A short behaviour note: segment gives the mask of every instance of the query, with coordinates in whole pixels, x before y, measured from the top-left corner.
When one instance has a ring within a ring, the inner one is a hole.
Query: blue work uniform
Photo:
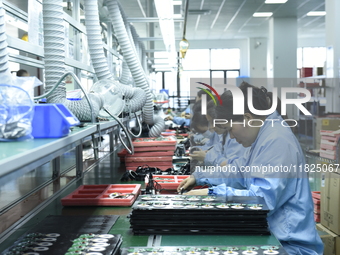
[[[211,140],[209,139],[213,136],[214,132],[212,132],[209,130],[208,130],[203,133],[194,134],[194,136],[193,141],[197,144],[203,144],[201,143],[205,144],[207,140]]]
[[[228,161],[229,163],[238,158],[243,156],[244,153],[250,149],[244,147],[235,140],[237,139],[232,139],[230,138],[230,134],[228,133],[225,138],[225,141],[223,145],[223,137],[221,137],[219,144],[216,144],[213,149],[210,150],[207,154],[205,158],[204,162],[206,166],[212,166],[221,165],[224,161]]]
[[[282,119],[278,113],[274,112],[264,121],[264,125],[260,128],[257,138],[251,146],[249,151],[241,158],[235,160],[229,165],[234,167],[238,171],[220,174],[213,177],[201,172],[196,171],[193,175],[195,176],[197,185],[207,184],[210,185],[218,185],[213,187],[213,191],[216,195],[233,196],[258,196],[263,197],[270,210],[267,217],[270,230],[282,244],[288,254],[323,254],[323,244],[316,230],[313,213],[313,203],[307,174],[303,171],[299,172],[305,165],[305,159],[299,143],[289,127],[283,127],[281,123]],[[254,169],[268,169],[275,166],[279,167],[282,166],[290,172],[277,172],[269,173],[247,172],[246,167]]]
[[[222,135],[215,133],[217,132],[212,132],[211,136],[210,137],[209,141],[207,141],[204,145],[200,146],[194,146],[200,148],[203,150],[206,150],[210,148],[212,146],[220,145],[221,141],[221,139]]]

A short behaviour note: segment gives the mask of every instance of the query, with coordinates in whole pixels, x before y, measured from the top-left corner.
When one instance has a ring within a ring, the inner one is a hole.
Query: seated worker
[[[210,101],[207,106],[207,113],[206,117],[210,125],[216,133],[221,135],[220,138],[220,142],[214,146],[214,148],[209,151],[206,155],[204,162],[204,166],[213,166],[220,165],[229,158],[229,162],[230,161],[240,157],[249,149],[244,147],[235,141],[237,140],[230,138],[229,132],[216,126],[213,128],[213,122],[216,117],[216,109],[214,102]]]
[[[208,189],[192,190],[186,194],[191,195],[212,195],[235,196],[262,196],[270,210],[267,217],[269,229],[281,243],[288,254],[300,254],[304,255],[323,254],[323,244],[316,230],[313,213],[313,203],[307,173],[303,171],[288,170],[291,165],[295,169],[302,169],[305,165],[305,158],[299,143],[290,128],[281,124],[282,117],[275,111],[268,116],[256,116],[249,109],[246,100],[244,106],[244,115],[233,115],[233,97],[231,91],[227,91],[221,96],[223,104],[216,107],[216,115],[218,119],[225,119],[229,122],[218,126],[230,132],[230,137],[245,147],[250,147],[249,152],[242,157],[228,163],[230,167],[235,167],[236,172],[226,172],[218,175],[214,178],[207,178],[207,173],[202,173],[197,170],[191,176],[180,183],[178,191],[182,189],[188,190],[197,185],[208,184],[217,185]],[[246,83],[242,83],[240,88],[247,99],[248,88],[252,90],[254,108],[258,110],[267,110],[271,108],[266,89],[254,87]],[[289,171],[263,171],[274,167],[282,167]],[[253,169],[257,167],[261,171],[241,171],[241,169]],[[262,121],[263,125],[259,125]]]
[[[193,160],[200,161],[204,161],[207,151],[212,149],[215,145],[220,143],[222,135],[220,133],[216,133],[210,122],[209,123],[208,115],[202,115],[201,110],[201,101],[197,101],[194,106],[193,108],[194,110],[192,120],[193,124],[193,128],[200,129],[202,136],[203,134],[207,137],[209,137],[209,140],[203,145],[192,147],[190,156],[191,156]],[[207,111],[209,111],[214,108],[214,102],[210,101],[207,106]]]
[[[190,109],[187,109],[185,112],[185,117],[178,117],[168,116],[164,119],[167,120],[171,120],[176,124],[181,126],[183,125],[187,127],[190,127],[191,118]]]
[[[201,146],[208,142],[213,135],[214,131],[213,133],[209,128],[209,124],[205,116],[200,114],[200,112],[196,113],[194,113],[191,120],[191,124],[190,128],[191,130],[190,139],[192,146],[197,146],[195,145]]]
[[[211,99],[211,98],[207,93],[205,90],[199,90],[197,93],[196,97],[195,98],[195,103],[193,105],[189,104],[185,110],[181,113],[181,117],[185,117],[185,115],[187,111],[192,112],[196,111],[195,110],[195,107],[199,106],[197,104],[201,99],[203,94],[206,94],[207,96],[207,101],[210,101]],[[208,89],[207,91],[211,93],[212,92]]]

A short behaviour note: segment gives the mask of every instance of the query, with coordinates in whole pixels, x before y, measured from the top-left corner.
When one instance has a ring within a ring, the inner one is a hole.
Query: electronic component
[[[284,255],[288,255],[281,245],[258,245],[224,246],[209,247],[205,246],[188,247],[184,246],[179,246],[175,245],[170,247],[169,246],[159,247],[139,247],[123,248],[121,254],[122,255],[159,255],[163,254],[176,255],[256,255],[264,255],[273,254]]]

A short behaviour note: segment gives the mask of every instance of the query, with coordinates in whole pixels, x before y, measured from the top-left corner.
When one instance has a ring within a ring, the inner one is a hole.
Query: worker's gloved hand
[[[196,186],[196,181],[195,177],[191,175],[191,176],[183,180],[180,184],[177,189],[177,192],[181,194],[182,193],[184,193],[181,191],[188,191],[192,189],[192,188]]]

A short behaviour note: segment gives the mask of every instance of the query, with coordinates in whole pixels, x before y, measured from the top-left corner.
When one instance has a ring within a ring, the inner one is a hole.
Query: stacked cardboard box
[[[316,123],[314,136],[316,143],[316,148],[314,149],[320,149],[321,140],[321,136],[320,132],[321,130],[325,130],[334,131],[340,129],[340,117],[336,117],[332,118],[328,117],[330,118],[316,118]]]
[[[312,195],[314,206],[314,216],[315,222],[319,223],[320,221],[320,197],[321,199],[320,191],[314,191],[313,190]]]
[[[337,146],[340,136],[339,134],[334,134],[334,131],[325,130],[321,130],[320,133],[321,137],[320,144],[320,156],[323,157],[335,160],[337,157]]]
[[[325,252],[323,254],[340,255],[340,191],[340,170],[337,173],[336,164],[330,164],[328,167],[328,172],[322,174],[321,189],[321,202],[320,221],[322,225],[319,228],[323,227],[328,234],[327,238],[323,239],[325,247]]]
[[[323,225],[338,235],[340,235],[340,173],[334,172],[328,172],[323,174],[321,186],[321,224]]]
[[[329,255],[339,255],[340,253],[340,236],[337,235],[331,231],[321,224],[316,224],[316,227],[323,242],[324,246],[324,253],[322,254]]]

